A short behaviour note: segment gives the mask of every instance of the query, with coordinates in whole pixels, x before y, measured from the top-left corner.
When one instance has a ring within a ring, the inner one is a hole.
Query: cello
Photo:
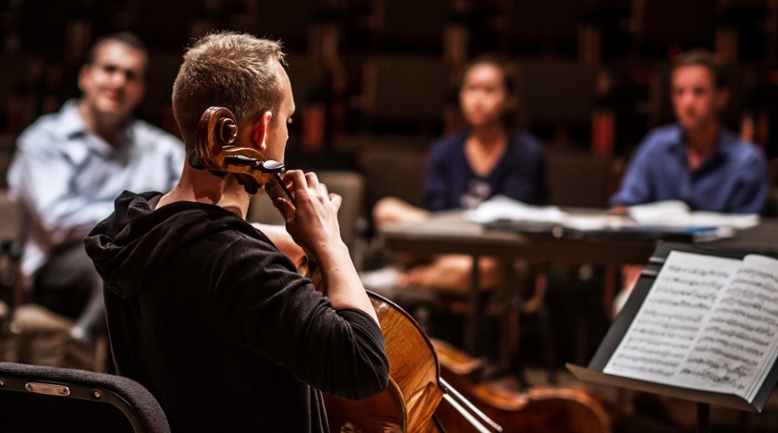
[[[479,420],[479,413],[467,402],[457,400],[455,393],[449,393],[445,382],[440,376],[440,368],[434,346],[412,317],[389,300],[368,292],[384,336],[386,351],[390,364],[389,384],[383,392],[359,401],[323,394],[330,430],[336,432],[432,433],[445,431],[434,413],[442,399],[453,401],[467,420],[478,425],[477,430],[485,433],[503,431],[499,426],[486,419]],[[189,163],[194,167],[220,173],[228,172],[234,174],[241,185],[253,196],[262,187],[272,199],[285,198],[294,203],[294,198],[280,177],[284,167],[282,163],[266,159],[257,149],[233,146],[238,133],[237,120],[229,109],[222,107],[210,107],[202,115],[196,131],[195,150],[190,156]],[[323,293],[325,288],[314,257],[306,251],[306,260],[303,267],[317,290]]]
[[[552,431],[560,433],[611,433],[610,418],[598,400],[582,389],[561,387],[534,387],[518,392],[497,387],[487,382],[479,382],[472,379],[483,367],[481,360],[473,358],[442,341],[432,340],[439,357],[443,377],[459,389],[465,397],[479,408],[489,417],[511,432],[539,432]],[[454,419],[459,415],[442,405],[437,412],[438,417],[443,421]],[[467,427],[451,422],[448,433],[469,433],[475,431]]]

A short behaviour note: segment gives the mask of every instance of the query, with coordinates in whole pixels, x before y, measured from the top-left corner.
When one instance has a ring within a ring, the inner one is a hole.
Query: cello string
[[[480,423],[484,422],[490,425],[492,429],[497,432],[502,432],[502,427],[500,426],[492,420],[484,413],[463,396],[442,377],[439,378],[441,384],[446,390],[444,397],[450,393],[454,397],[450,397],[462,402],[462,404],[466,406],[468,410],[480,418],[479,424]],[[457,406],[462,407],[459,404]]]
[[[444,393],[443,398],[457,410],[469,423],[481,433],[487,433],[500,432],[503,430],[490,430],[485,426],[471,414],[468,410],[463,407],[448,393]]]

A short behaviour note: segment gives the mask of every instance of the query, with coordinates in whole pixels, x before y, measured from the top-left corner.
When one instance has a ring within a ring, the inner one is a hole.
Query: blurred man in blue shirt
[[[133,118],[132,113],[144,96],[148,57],[142,42],[131,33],[117,33],[100,38],[93,47],[88,60],[79,73],[80,99],[67,101],[59,112],[41,117],[18,137],[16,153],[7,177],[11,192],[25,212],[24,233],[26,241],[21,270],[34,289],[33,300],[58,313],[77,320],[70,337],[82,343],[92,343],[104,320],[102,300],[102,282],[85,252],[81,239],[97,223],[112,214],[114,200],[125,190],[139,191],[154,190],[166,192],[176,186],[185,152],[180,140],[145,122]]]
[[[671,78],[671,97],[678,123],[660,128],[650,133],[641,145],[627,171],[620,190],[610,199],[609,204],[615,208],[665,200],[680,200],[689,205],[690,209],[729,213],[759,213],[763,211],[768,191],[768,176],[765,158],[759,149],[743,140],[720,123],[719,115],[726,105],[729,97],[721,68],[712,54],[702,51],[694,51],[685,55],[675,64]]]
[[[678,122],[652,131],[641,144],[628,169],[620,189],[609,201],[615,213],[625,213],[627,206],[667,200],[679,200],[687,204],[691,209],[727,213],[761,213],[765,207],[769,185],[766,160],[761,151],[752,144],[746,142],[722,125],[719,116],[726,106],[729,96],[721,68],[713,55],[704,51],[693,51],[684,55],[675,63],[671,77],[671,98]],[[621,310],[642,271],[642,266],[626,266],[622,268],[623,289],[614,300],[613,313]]]

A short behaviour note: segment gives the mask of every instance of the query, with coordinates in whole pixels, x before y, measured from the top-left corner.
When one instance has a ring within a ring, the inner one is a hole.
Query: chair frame
[[[137,382],[127,378],[100,373],[51,367],[0,362],[0,392],[32,393],[56,397],[81,400],[96,403],[110,404],[121,411],[131,425],[135,433],[170,432],[163,411],[151,394]],[[150,421],[153,417],[151,411],[165,420],[164,426],[154,426]],[[148,412],[149,418],[146,423],[134,406]],[[137,394],[131,396],[127,391]],[[139,401],[145,399],[145,404]]]

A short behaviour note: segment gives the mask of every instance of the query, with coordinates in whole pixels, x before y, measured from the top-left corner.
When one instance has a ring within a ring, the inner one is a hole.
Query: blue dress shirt
[[[98,222],[106,218],[113,212],[115,199],[125,190],[140,192],[152,190],[166,192],[172,189],[178,181],[185,158],[184,146],[180,140],[141,120],[131,119],[118,142],[113,145],[86,131],[75,100],[66,103],[59,112],[41,117],[21,134],[17,142],[16,152],[8,172],[8,182],[12,196],[21,204],[25,216],[24,227],[26,242],[21,271],[28,277],[45,263],[51,250],[60,244],[79,240]]]
[[[686,149],[683,140],[682,128],[678,123],[654,130],[642,143],[628,169],[620,189],[609,201],[609,205],[633,205],[666,200],[679,200],[685,202],[692,209],[728,213],[761,213],[765,205],[769,186],[766,161],[761,151],[754,146],[743,141],[731,131],[721,128],[716,149],[694,172],[689,172]]]
[[[473,208],[483,201],[495,195],[500,194],[531,204],[540,203],[546,199],[545,176],[545,164],[542,147],[532,135],[526,132],[518,132],[511,135],[504,153],[489,173],[483,177],[476,175],[469,163],[465,154],[466,130],[460,130],[439,139],[432,145],[427,168],[425,184],[424,205],[427,210],[436,211],[460,208]]]

